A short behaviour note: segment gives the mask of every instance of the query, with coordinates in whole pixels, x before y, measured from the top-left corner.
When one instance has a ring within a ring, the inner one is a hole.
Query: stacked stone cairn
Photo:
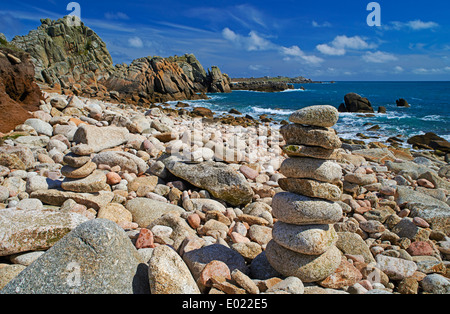
[[[280,171],[286,178],[278,180],[280,187],[285,191],[274,196],[272,204],[273,213],[277,220],[273,228],[273,240],[267,244],[266,256],[273,268],[286,277],[294,276],[307,283],[320,282],[335,272],[341,262],[341,252],[336,246],[338,236],[334,228],[334,224],[340,221],[343,214],[341,206],[336,202],[341,199],[342,191],[342,168],[336,161],[339,155],[338,149],[343,145],[336,133],[331,127],[337,123],[339,116],[338,112],[333,106],[314,106],[299,110],[290,117],[291,124],[282,127],[281,132],[287,144],[283,149],[290,158],[286,159],[282,165]]]
[[[72,152],[64,156],[63,162],[67,164],[61,170],[62,175],[66,177],[61,186],[63,190],[80,193],[96,193],[102,191],[106,191],[110,190],[107,184],[107,178],[103,171],[97,169],[97,164],[93,162],[89,156],[82,156]]]

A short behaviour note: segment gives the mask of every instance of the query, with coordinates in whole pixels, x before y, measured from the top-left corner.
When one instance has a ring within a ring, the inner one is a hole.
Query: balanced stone
[[[89,162],[79,168],[75,168],[68,166],[64,166],[61,170],[62,175],[68,178],[75,179],[81,179],[86,177],[90,175],[94,171],[98,168],[96,164],[92,162]]]
[[[291,124],[283,126],[279,131],[286,141],[286,145],[301,145],[318,146],[327,149],[337,149],[341,147],[342,143],[339,138],[333,129],[327,128],[318,127],[310,126],[305,126],[297,124]]]
[[[336,271],[341,262],[341,252],[334,246],[323,254],[318,256],[301,254],[285,248],[272,240],[268,244],[266,248],[266,256],[269,262],[276,271],[287,277],[294,276],[306,283],[321,281]]]
[[[313,126],[326,127],[330,127],[334,126],[337,122],[339,118],[339,114],[338,110],[334,107],[327,105],[321,105],[319,106],[313,106],[301,109],[297,111],[290,116],[289,121],[293,123]]]
[[[340,154],[339,150],[333,149],[326,149],[321,147],[301,145],[286,145],[282,148],[284,153],[286,153],[290,157],[307,157],[319,159],[332,160],[336,160],[340,159],[341,154]]]
[[[284,223],[282,222],[276,222],[273,228],[273,240],[278,244],[289,250],[299,253],[309,255],[319,255],[323,254],[336,244],[338,236],[332,225],[310,225],[302,226]]]
[[[75,168],[79,168],[91,161],[91,158],[88,156],[79,156],[72,153],[69,153],[63,157],[63,161],[69,166]]]
[[[106,183],[107,178],[105,174],[101,171],[95,170],[91,175],[83,179],[77,180],[67,180],[61,184],[62,189],[69,191],[83,193],[94,193],[105,190],[109,187]]]
[[[343,213],[341,206],[336,203],[320,199],[307,197],[307,196],[286,192],[282,192],[274,195],[272,202],[272,214],[280,221],[297,225],[316,224],[333,224],[338,222],[341,220]]]
[[[320,181],[333,183],[341,180],[342,174],[342,170],[341,166],[337,163],[333,161],[323,160],[311,158],[288,158],[281,164],[280,172],[284,175],[289,178],[305,178],[314,179]]]
[[[319,198],[328,200],[333,201],[338,201],[341,199],[342,193],[341,189],[337,186],[333,184],[320,182],[314,180],[308,179],[283,178],[278,181],[279,185],[283,190],[311,197]]]

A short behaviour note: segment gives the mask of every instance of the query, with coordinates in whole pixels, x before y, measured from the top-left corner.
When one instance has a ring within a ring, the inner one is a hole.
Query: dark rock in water
[[[232,109],[228,112],[231,114],[242,115],[242,113],[235,109]]]
[[[24,123],[27,119],[32,118],[28,111],[35,111],[39,110],[39,102],[42,96],[40,89],[34,79],[35,74],[33,65],[28,54],[20,51],[0,47],[0,110],[2,113],[0,116],[0,132],[6,133],[12,130],[18,125]]]
[[[222,73],[218,67],[214,66],[212,66],[210,70],[208,72],[207,85],[208,83],[208,92],[213,93],[230,93],[231,91],[230,85],[231,81],[231,79],[226,74],[222,74]]]
[[[402,98],[398,99],[400,100],[396,100],[396,103],[398,107],[404,107],[409,108],[410,106],[406,100]]]
[[[432,132],[430,132],[423,135],[419,135],[409,138],[407,142],[412,145],[424,149],[436,150],[440,151],[444,153],[450,153],[450,142],[439,136]]]
[[[379,106],[378,111],[378,113],[383,113],[383,114],[387,112],[386,107],[382,106]]]
[[[374,110],[370,102],[367,98],[364,98],[359,95],[355,93],[350,93],[345,96],[344,101],[345,99],[345,104],[340,105],[338,110],[341,112],[348,112],[369,113],[374,113]]]
[[[196,116],[207,117],[213,117],[214,115],[214,114],[210,109],[202,107],[197,107],[193,109],[192,114]]]

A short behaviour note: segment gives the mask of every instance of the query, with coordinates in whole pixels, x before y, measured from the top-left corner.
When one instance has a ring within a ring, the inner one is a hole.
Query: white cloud
[[[285,61],[295,60],[306,64],[316,66],[320,64],[325,61],[323,59],[313,55],[308,55],[299,48],[298,46],[286,47],[275,44],[259,35],[255,31],[251,31],[248,36],[243,36],[236,33],[229,28],[225,28],[222,32],[223,38],[231,42],[237,46],[248,51],[257,51],[274,50],[279,52],[283,56]]]
[[[325,61],[323,59],[313,55],[308,55],[303,52],[298,46],[293,46],[289,48],[285,47],[281,47],[280,50],[282,54],[286,56],[285,60],[288,61],[293,57],[295,59],[311,65],[318,65]]]
[[[345,49],[333,47],[326,44],[321,44],[316,46],[317,50],[326,55],[341,56],[346,54],[346,50]]]
[[[343,35],[341,36],[337,36],[331,43],[327,44],[321,44],[316,46],[316,49],[320,51],[321,53],[326,55],[341,56],[346,54],[348,49],[355,50],[364,50],[376,47],[376,45],[367,43],[364,39],[358,36],[350,37]]]
[[[110,12],[106,12],[104,15],[106,19],[113,20],[128,20],[130,19],[128,15],[122,12],[115,12],[117,13]]]
[[[427,22],[424,22],[420,20],[412,20],[414,21],[402,22],[395,21],[384,25],[382,29],[389,30],[395,30],[408,29],[416,31],[420,30],[433,29],[439,27],[439,24],[435,22],[431,21]]]
[[[399,73],[403,73],[404,71],[404,69],[400,66],[396,66],[394,69],[394,73],[399,74]]]
[[[419,20],[414,20],[416,21],[411,21],[407,23],[407,26],[412,29],[415,30],[419,30],[436,28],[440,25],[434,22],[423,22]]]
[[[144,44],[141,38],[140,38],[136,36],[136,37],[129,38],[128,42],[131,47],[136,48],[143,48]]]
[[[380,51],[375,51],[377,52],[368,52],[362,57],[364,61],[371,63],[384,63],[398,60],[398,59],[395,55],[388,53]]]
[[[448,67],[440,68],[428,68],[430,69],[422,68],[418,68],[412,71],[414,72],[412,73],[419,74],[427,75],[432,74],[438,74],[449,73],[450,71],[450,66],[446,66]]]
[[[332,27],[332,24],[328,22],[324,22],[321,24],[315,21],[312,21],[312,26],[316,28],[319,28]]]
[[[272,49],[275,45],[273,43],[257,34],[255,31],[251,31],[248,36],[244,36],[237,34],[229,28],[225,28],[222,32],[222,36],[227,40],[233,43],[238,46],[243,48],[248,51],[259,51]]]

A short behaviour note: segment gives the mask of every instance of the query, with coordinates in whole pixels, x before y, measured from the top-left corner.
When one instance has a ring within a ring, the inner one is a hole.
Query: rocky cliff
[[[189,78],[176,62],[170,62],[170,60],[158,57],[148,57],[135,60],[129,65],[122,64],[117,66],[111,76],[102,83],[108,90],[118,92],[121,98],[132,97],[137,94],[141,98],[147,99],[153,102],[160,102],[173,100],[190,99],[198,99],[203,96],[197,94],[197,92],[202,92],[199,87],[196,88],[193,81]]]
[[[39,109],[40,100],[42,95],[40,90],[34,80],[34,68],[29,55],[20,51],[6,48],[3,41],[0,45],[0,132],[9,132],[17,125],[22,123],[29,118],[31,118],[29,111],[35,111]]]
[[[35,66],[36,78],[38,82],[50,85],[56,84],[60,84],[62,88],[73,88],[73,86],[79,84],[78,88],[82,88],[97,81],[108,77],[114,70],[113,62],[105,44],[95,32],[80,21],[75,17],[67,16],[56,21],[48,19],[41,19],[41,25],[35,30],[30,31],[28,35],[24,36],[17,36],[12,40],[12,44],[30,54],[33,62]]]
[[[16,36],[11,42],[17,47],[29,53],[36,70],[36,80],[43,86],[48,86],[64,93],[71,93],[88,97],[95,97],[107,100],[136,103],[162,102],[172,100],[177,100],[206,98],[205,92],[231,92],[229,77],[221,72],[219,68],[213,67],[207,72],[193,54],[166,58],[156,57],[145,57],[134,60],[130,65],[120,64],[115,66],[105,44],[97,34],[75,17],[68,16],[56,21],[44,18],[37,30],[32,30],[27,36]]]

